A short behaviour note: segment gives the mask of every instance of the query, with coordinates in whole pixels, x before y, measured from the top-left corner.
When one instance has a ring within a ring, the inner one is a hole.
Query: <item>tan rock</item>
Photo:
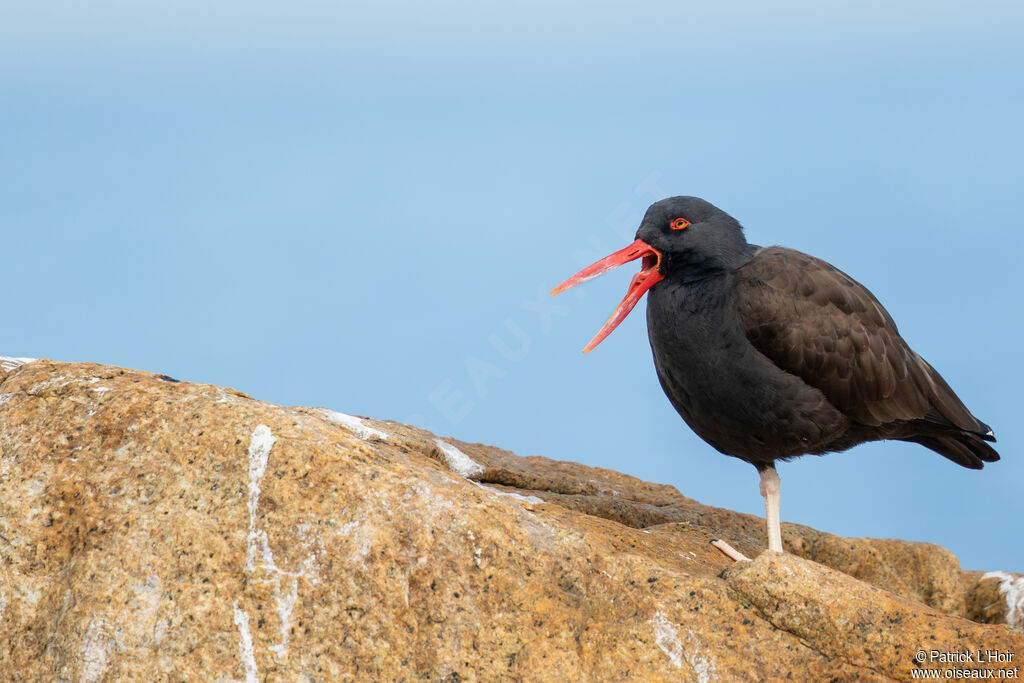
[[[975,656],[979,650],[1005,653],[1019,664],[1024,639],[1004,628],[1001,632],[963,619],[951,617],[857,580],[843,573],[788,554],[764,553],[752,562],[739,564],[727,571],[728,584],[775,626],[802,639],[811,647],[822,654],[885,676],[909,681],[912,668],[945,670],[935,653],[969,653]],[[986,662],[965,661],[960,670],[999,669]],[[919,651],[925,652],[924,662],[916,662],[914,655]]]
[[[787,547],[859,577],[862,581],[799,557],[764,555],[749,565],[735,566],[707,544],[720,534],[751,555],[763,548],[763,519],[700,505],[669,487],[577,464],[517,456],[499,449],[446,439],[397,423],[356,418],[320,409],[281,407],[226,389],[106,366],[40,361],[0,365],[0,679],[47,680],[553,680],[869,680],[908,676],[917,648],[992,649],[1014,653],[1019,671],[1024,639],[1003,625],[981,625],[951,616],[974,604],[953,557],[937,546],[866,539],[839,539],[804,527],[784,526]],[[998,579],[973,580],[1000,591]]]
[[[965,596],[966,605],[965,610],[967,618],[981,623],[1008,624],[1024,632],[1024,574],[999,571],[987,572],[973,571],[964,573]]]

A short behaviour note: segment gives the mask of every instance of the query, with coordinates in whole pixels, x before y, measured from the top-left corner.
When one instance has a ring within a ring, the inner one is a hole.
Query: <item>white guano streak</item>
[[[22,365],[33,362],[38,359],[23,357],[12,357],[0,356],[0,369],[6,371],[10,371]]]
[[[246,683],[258,683],[258,672],[255,660],[253,643],[249,623],[249,618],[246,612],[239,608],[237,599],[233,604],[234,622],[240,633],[239,649],[241,658],[246,671]]]
[[[277,566],[271,549],[266,531],[257,527],[258,506],[262,480],[265,474],[270,453],[276,441],[268,426],[260,424],[254,430],[251,436],[249,450],[249,498],[248,502],[249,520],[249,531],[247,539],[247,561],[244,569],[246,573],[254,573],[260,568],[270,576],[261,580],[274,584],[273,593],[280,622],[280,643],[269,648],[280,662],[287,658],[291,615],[296,603],[299,578],[305,576],[305,570],[290,572],[281,569]],[[290,579],[291,585],[288,592],[282,590],[282,578]]]
[[[252,433],[248,452],[249,460],[249,482],[248,493],[249,531],[247,539],[248,550],[245,571],[250,573],[256,570],[256,557],[258,547],[263,549],[264,560],[268,559],[269,549],[265,532],[256,528],[258,501],[261,489],[261,482],[265,472],[270,452],[276,440],[268,426],[261,424],[256,427]]]
[[[344,427],[361,439],[366,440],[375,437],[384,440],[389,438],[387,434],[380,430],[367,426],[361,418],[331,410],[326,408],[320,408],[319,411],[330,421]]]
[[[435,437],[434,441],[444,456],[450,470],[454,473],[466,478],[479,474],[484,473],[484,467],[472,459],[455,446],[447,443]]]
[[[654,627],[655,641],[656,645],[669,657],[670,662],[674,668],[682,669],[682,662],[683,648],[676,631],[662,612],[658,611],[650,621]]]
[[[1005,571],[994,571],[983,574],[982,579],[994,578],[1000,581],[999,592],[1005,596],[1007,607],[1006,623],[1013,627],[1020,628],[1024,627],[1024,575],[1016,577]]]

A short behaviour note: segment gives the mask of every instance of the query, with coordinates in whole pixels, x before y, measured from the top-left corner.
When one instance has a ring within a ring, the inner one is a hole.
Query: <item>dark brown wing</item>
[[[992,432],[970,413],[938,373],[906,344],[889,314],[866,288],[830,264],[800,252],[779,247],[761,248],[750,262],[735,271],[734,290],[749,341],[779,367],[802,378],[808,384],[820,390],[837,408],[859,424],[875,427],[922,420],[941,428],[953,428],[989,438]],[[910,434],[879,434],[899,438]]]

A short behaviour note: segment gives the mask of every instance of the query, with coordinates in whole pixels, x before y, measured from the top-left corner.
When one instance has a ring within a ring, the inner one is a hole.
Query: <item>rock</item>
[[[966,617],[980,623],[1008,624],[1024,632],[1024,575],[1001,571],[983,572],[964,572],[966,607]]]
[[[912,542],[892,539],[842,538],[799,525],[788,525],[784,537],[784,545],[790,552],[841,571],[848,575],[902,596],[920,601],[949,615],[965,616],[965,599],[962,574],[958,560],[951,552],[935,544]]]
[[[775,626],[800,638],[816,651],[877,675],[909,681],[912,669],[937,669],[933,653],[976,653],[981,650],[1012,654],[1019,664],[1024,639],[1005,630],[1001,633],[964,619],[953,618],[915,602],[861,582],[845,574],[795,556],[778,553],[764,553],[752,562],[738,564],[725,572],[728,584]],[[970,661],[962,669],[985,669],[977,661]],[[917,651],[925,651],[924,662],[915,661]]]
[[[1017,599],[1013,581],[960,572],[955,557],[935,545],[836,537],[803,527],[783,525],[787,548],[803,556],[763,554],[750,564],[734,565],[707,543],[719,534],[752,556],[764,548],[763,519],[699,504],[666,486],[579,464],[516,456],[500,449],[443,438],[397,423],[261,402],[236,391],[106,365],[11,361],[0,366],[0,679],[141,680],[469,680],[721,680],[744,679],[877,680],[908,677],[917,649],[940,652],[991,650],[1013,654],[1019,675],[1024,636],[995,620],[1016,614],[1006,601]],[[977,662],[961,666],[989,668],[1008,665]]]

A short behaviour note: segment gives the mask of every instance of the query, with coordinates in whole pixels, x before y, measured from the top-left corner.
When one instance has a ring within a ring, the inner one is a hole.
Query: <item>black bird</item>
[[[802,455],[841,451],[867,441],[894,439],[918,443],[967,468],[978,469],[1000,457],[988,443],[996,441],[990,427],[974,417],[939,374],[902,339],[891,316],[865,287],[825,261],[789,248],[749,245],[737,220],[711,204],[697,197],[679,196],[658,201],[648,208],[632,244],[584,269],[553,290],[552,296],[630,261],[642,258],[642,269],[633,278],[625,298],[584,351],[594,349],[627,315],[648,290],[648,332],[658,378],[672,405],[697,434],[720,452],[749,462],[757,468],[766,505],[769,550],[782,552],[779,518],[779,479],[773,463]]]

